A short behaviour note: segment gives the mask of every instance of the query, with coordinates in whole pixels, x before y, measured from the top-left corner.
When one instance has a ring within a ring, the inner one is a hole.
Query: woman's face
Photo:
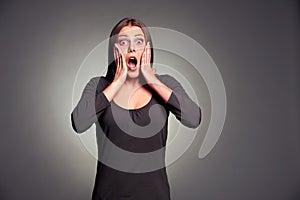
[[[118,35],[117,40],[116,42],[123,55],[124,55],[127,66],[128,72],[127,77],[130,78],[136,78],[139,76],[140,70],[141,60],[144,49],[146,45],[145,37],[143,32],[141,28],[137,26],[124,26],[120,31]]]

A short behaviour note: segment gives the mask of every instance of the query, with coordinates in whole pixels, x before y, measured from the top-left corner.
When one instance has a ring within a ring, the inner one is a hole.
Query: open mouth
[[[136,67],[137,63],[137,59],[133,56],[129,57],[127,64],[129,69],[132,70],[134,70]]]

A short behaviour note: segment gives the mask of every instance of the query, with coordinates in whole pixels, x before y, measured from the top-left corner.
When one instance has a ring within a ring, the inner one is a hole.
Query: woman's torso
[[[150,199],[170,200],[170,193],[165,164],[165,148],[167,137],[167,124],[168,112],[164,107],[164,103],[155,93],[150,90],[145,91],[141,90],[139,95],[134,97],[142,96],[144,98],[136,104],[128,104],[126,108],[126,102],[122,102],[117,98],[112,101],[110,106],[106,109],[98,119],[98,123],[96,126],[97,133],[98,153],[99,160],[93,195],[93,200],[131,199],[130,200],[141,199],[145,200]],[[136,107],[136,109],[127,109],[131,107]]]

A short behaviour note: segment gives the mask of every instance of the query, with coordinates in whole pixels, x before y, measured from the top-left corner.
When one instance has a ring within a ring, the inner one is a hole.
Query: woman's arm
[[[117,45],[115,45],[114,54],[117,67],[114,79],[110,85],[104,77],[96,78],[91,79],[84,89],[82,96],[78,104],[74,109],[71,115],[72,127],[77,133],[81,133],[85,131],[90,128],[92,124],[96,122],[101,114],[110,104],[110,103],[126,79],[127,74],[127,70],[125,58]]]
[[[150,63],[151,53],[150,48],[150,44],[148,43],[145,48],[142,58],[142,62],[141,71],[148,85],[163,99],[166,104],[167,109],[173,113],[177,119],[181,121],[181,123],[190,128],[195,128],[199,126],[201,119],[201,111],[200,107],[191,100],[179,82],[172,77],[168,75],[163,75],[159,76],[155,74],[155,69],[151,67]]]
[[[163,99],[166,104],[166,108],[174,114],[177,119],[181,121],[181,123],[190,128],[195,128],[199,126],[201,119],[201,110],[199,106],[192,101],[186,93],[184,89],[179,82],[172,77],[168,75],[163,75],[159,76],[154,74],[155,70],[149,67],[148,66],[148,70],[144,65],[143,74],[148,85]]]
[[[110,103],[106,96],[104,95],[103,90],[107,87],[108,83],[105,79],[104,77],[95,77],[97,78],[92,78],[87,84],[83,91],[82,95],[77,105],[71,114],[71,118],[72,126],[75,132],[80,133],[81,133],[85,131],[92,126],[93,123],[97,122],[98,118],[105,109],[109,106],[110,106]]]
[[[165,101],[165,105],[168,110],[172,112],[179,121],[184,125],[191,128],[195,128],[198,127],[201,121],[201,110],[199,106],[191,100],[189,96],[186,93],[184,89],[181,85],[176,79],[171,76],[167,75],[156,75],[160,83],[160,87],[158,82],[155,84],[154,89]],[[169,98],[166,100],[162,97],[166,94],[170,93],[166,91],[171,91]]]

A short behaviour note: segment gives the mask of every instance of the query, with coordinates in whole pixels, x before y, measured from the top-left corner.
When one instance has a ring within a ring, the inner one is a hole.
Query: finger
[[[122,70],[121,57],[119,53],[118,57],[119,55],[118,60],[118,66],[117,68],[118,72],[118,76],[121,72]]]
[[[120,70],[121,71],[123,67],[122,62],[122,55],[119,49],[118,53],[119,51],[119,57],[118,61]]]
[[[121,61],[121,56],[119,50],[118,53],[118,67],[121,68],[122,67],[121,64],[120,59]]]
[[[122,55],[122,52],[119,46],[115,43],[115,47],[118,51],[119,54]]]
[[[115,42],[115,47],[117,54],[117,59],[121,58],[120,57],[120,50],[117,44]]]
[[[151,55],[151,51],[150,42],[148,42],[147,55],[147,60],[148,58],[147,62],[150,66]]]
[[[119,51],[117,46],[115,43],[114,47],[115,61],[118,68],[119,65]]]
[[[122,52],[117,44],[115,44],[115,45],[118,50],[120,58],[120,65],[121,67],[125,67],[126,65],[126,61],[124,56]]]
[[[145,66],[146,62],[146,52],[145,50],[142,56],[142,66]]]
[[[122,67],[125,68],[126,68],[126,62],[125,57],[121,52],[121,60],[120,60],[122,64]]]
[[[119,60],[120,60],[119,56],[120,58],[119,53],[117,53],[117,71],[119,74],[120,70],[121,66],[120,68],[120,63]]]
[[[118,64],[118,59],[117,50],[118,49],[114,48],[114,60],[116,64],[117,66]]]
[[[146,44],[145,49],[143,53],[143,65],[146,66],[147,64],[147,46]]]
[[[148,64],[148,48],[149,42],[147,42],[147,43],[144,50],[143,55],[144,53],[144,65],[147,66]]]
[[[146,47],[145,47],[141,57],[141,62],[140,60],[141,64],[141,67],[145,66],[144,65],[145,55],[145,51]]]

